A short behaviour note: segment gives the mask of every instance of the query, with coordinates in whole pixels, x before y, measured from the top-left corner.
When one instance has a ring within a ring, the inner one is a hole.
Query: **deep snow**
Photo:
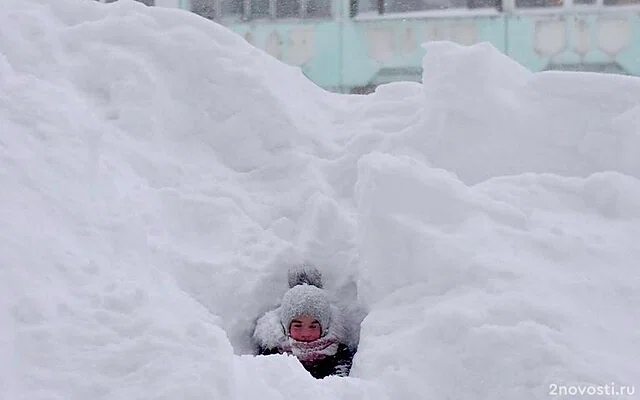
[[[4,0],[0,13],[0,296],[0,399],[294,399],[304,395],[305,399],[547,399],[554,384],[586,389],[607,383],[616,389],[640,384],[640,270],[640,79],[608,75],[551,72],[532,74],[485,43],[466,48],[449,43],[427,43],[423,83],[387,84],[368,97],[330,94],[312,85],[296,68],[285,66],[218,25],[184,11],[145,7],[130,0],[106,5],[85,0]],[[249,337],[256,317],[276,306],[287,286],[286,269],[305,260],[321,267],[335,301],[367,312],[351,377],[314,380],[292,356],[253,357]]]

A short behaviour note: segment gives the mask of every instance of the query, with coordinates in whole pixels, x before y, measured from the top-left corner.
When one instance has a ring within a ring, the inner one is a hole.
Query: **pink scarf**
[[[339,344],[337,340],[333,337],[328,336],[311,342],[306,342],[298,341],[290,337],[285,342],[282,347],[282,351],[296,356],[303,364],[313,363],[332,355],[336,354]]]

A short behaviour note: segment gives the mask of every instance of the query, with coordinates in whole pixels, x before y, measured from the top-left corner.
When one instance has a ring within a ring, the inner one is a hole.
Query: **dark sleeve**
[[[257,354],[258,355],[268,355],[279,354],[279,352],[278,348],[267,348],[259,346],[258,345]]]
[[[335,363],[333,369],[333,373],[330,375],[335,375],[345,377],[349,375],[352,365],[353,358],[355,355],[355,350],[350,349],[347,345],[341,344],[335,356]]]

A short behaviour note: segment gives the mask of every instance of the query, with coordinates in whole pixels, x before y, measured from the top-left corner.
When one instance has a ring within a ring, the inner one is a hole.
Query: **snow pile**
[[[640,80],[632,78],[576,73],[532,74],[484,44],[466,48],[447,43],[429,43],[424,63],[424,85],[409,83],[388,84],[369,97],[326,94],[305,80],[299,70],[284,66],[221,27],[189,13],[122,1],[107,5],[81,0],[9,0],[0,13],[0,239],[0,398],[7,399],[288,399],[304,394],[308,399],[545,398],[553,385],[634,385],[640,353],[640,274],[637,269],[640,227]],[[293,357],[249,355],[252,323],[263,312],[276,306],[287,286],[286,269],[304,261],[319,265],[337,302],[367,310],[351,378],[312,379]]]

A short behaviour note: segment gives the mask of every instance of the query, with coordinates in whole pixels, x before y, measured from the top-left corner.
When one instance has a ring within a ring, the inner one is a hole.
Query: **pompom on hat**
[[[319,288],[323,288],[323,280],[322,273],[315,267],[311,265],[301,265],[289,269],[288,274],[288,280],[289,288],[292,288],[297,285],[307,284],[315,286]]]

